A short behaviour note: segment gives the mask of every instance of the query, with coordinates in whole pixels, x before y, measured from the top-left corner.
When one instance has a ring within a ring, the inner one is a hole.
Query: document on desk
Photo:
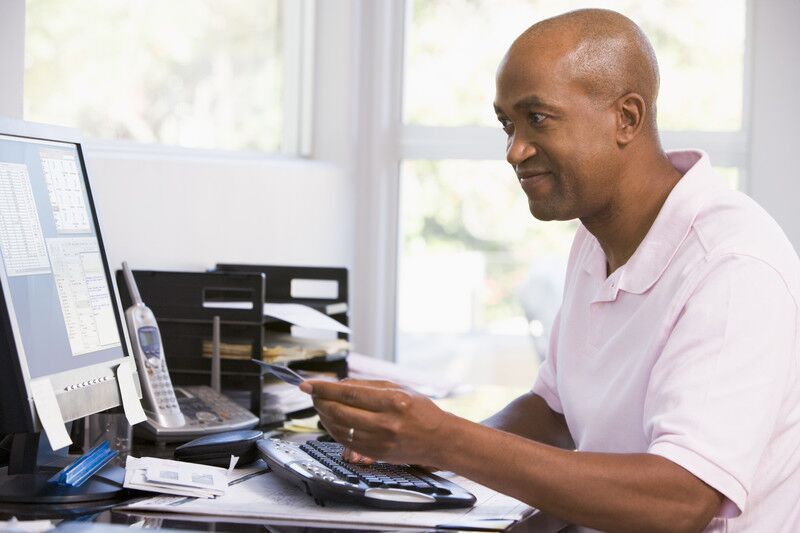
[[[332,331],[346,333],[350,333],[350,328],[340,323],[329,316],[305,305],[289,303],[265,303],[263,309],[264,315],[280,319],[291,324],[305,328],[312,329]]]
[[[126,471],[123,485],[127,488],[173,495],[191,496],[201,498],[212,498],[224,495],[228,487],[228,472],[223,468],[149,457],[136,458],[129,455],[126,460]]]
[[[444,475],[475,495],[478,503],[471,508],[422,511],[395,511],[371,509],[364,507],[330,502],[324,507],[316,505],[311,497],[296,487],[285,482],[269,471],[229,486],[224,496],[210,501],[176,497],[162,496],[130,504],[122,508],[129,510],[247,518],[268,519],[350,525],[367,525],[385,527],[409,526],[414,527],[436,527],[502,529],[534,512],[532,508],[517,500],[461,477],[450,474]]]

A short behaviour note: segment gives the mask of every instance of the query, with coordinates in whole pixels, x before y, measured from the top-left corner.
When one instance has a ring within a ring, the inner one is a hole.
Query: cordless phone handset
[[[125,312],[132,348],[141,379],[148,417],[161,426],[166,428],[183,427],[186,421],[177,401],[168,371],[159,329],[154,314],[143,302],[134,278],[126,262],[122,262],[123,272],[133,304]]]

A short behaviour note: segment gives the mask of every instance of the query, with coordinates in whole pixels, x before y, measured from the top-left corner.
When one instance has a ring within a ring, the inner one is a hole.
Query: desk
[[[87,516],[96,524],[140,525],[150,528],[172,528],[181,530],[239,532],[288,531],[342,531],[341,526],[327,526],[316,523],[305,524],[296,522],[287,523],[279,520],[257,520],[220,517],[181,515],[170,515],[113,510],[113,506],[104,506]],[[474,421],[483,420],[503,407],[527,390],[493,386],[478,386],[473,391],[457,397],[435,400],[441,408]],[[86,518],[85,509],[64,507],[59,509],[0,508],[0,517],[7,517],[14,514],[20,518],[52,517],[65,519]],[[558,531],[563,527],[563,523],[540,513],[510,528],[514,532],[548,533]],[[167,457],[171,457],[174,446],[164,446],[134,441],[134,454]],[[418,528],[392,528],[407,531],[425,531]],[[305,438],[302,434],[293,438]]]
[[[102,528],[89,528],[87,524],[106,525],[130,526],[135,524],[139,527],[149,529],[162,528],[189,531],[202,531],[252,533],[263,533],[267,531],[277,531],[289,533],[310,532],[329,533],[343,531],[381,531],[375,529],[351,527],[344,529],[339,525],[328,526],[318,523],[288,522],[277,520],[249,520],[224,517],[194,516],[188,515],[145,513],[105,509],[92,514],[83,514],[78,516],[45,514],[27,516],[22,512],[16,512],[10,509],[1,509],[0,519],[7,519],[13,516],[23,519],[47,518],[64,525],[77,523],[81,525],[80,531],[103,531]],[[508,533],[566,533],[563,522],[541,514],[537,514],[507,529]],[[419,532],[424,531],[446,531],[450,533],[454,530],[437,530],[414,528],[393,527],[393,531]]]
[[[439,407],[456,415],[474,422],[480,422],[496,413],[515,399],[529,391],[529,388],[517,387],[508,387],[496,385],[478,385],[465,394],[434,400]]]

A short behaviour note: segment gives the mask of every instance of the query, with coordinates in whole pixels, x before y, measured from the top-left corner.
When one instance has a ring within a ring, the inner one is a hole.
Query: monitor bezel
[[[100,252],[118,331],[122,356],[111,360],[39,377],[33,379],[49,379],[53,387],[65,422],[121,405],[121,400],[116,379],[116,367],[130,357],[129,342],[118,295],[107,257],[83,150],[83,137],[77,129],[22,121],[0,117],[0,135],[26,140],[68,144],[76,148]],[[23,384],[16,394],[28,407],[24,413],[12,413],[11,419],[0,420],[0,431],[9,433],[41,431],[30,387],[31,379],[27,359],[13,313],[5,297],[7,292],[4,276],[0,276],[0,294],[3,298],[2,308],[3,320],[3,335],[14,374],[3,380],[9,385],[9,377]],[[139,389],[138,379],[135,374],[134,382]],[[77,383],[83,386],[73,388]],[[135,365],[130,365],[136,373]]]

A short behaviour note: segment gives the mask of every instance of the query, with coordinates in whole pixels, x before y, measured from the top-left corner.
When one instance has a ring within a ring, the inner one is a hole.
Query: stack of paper
[[[434,375],[419,369],[402,366],[394,363],[356,353],[350,352],[348,359],[349,377],[357,379],[374,380],[388,380],[416,391],[431,398],[443,398],[453,395],[461,394],[469,390],[470,386],[460,383],[443,379],[438,375]]]
[[[337,338],[329,339],[306,338],[292,334],[267,332],[262,350],[261,358],[267,362],[286,362],[347,353],[352,345],[346,340]],[[242,360],[254,357],[252,342],[248,340],[231,340],[227,342],[220,342],[220,356],[224,359],[237,359]],[[204,340],[202,344],[202,356],[208,358],[212,357],[212,340]]]
[[[263,310],[264,315],[275,318],[306,329],[351,333],[350,329],[324,313],[305,305],[289,303],[265,303]]]
[[[293,412],[309,408],[313,406],[313,400],[311,396],[303,392],[296,386],[281,382],[277,382],[265,383],[263,387],[262,404],[262,416],[268,413],[273,413],[282,415]]]
[[[224,494],[228,485],[227,471],[223,468],[149,457],[137,458],[129,456],[126,462],[126,472],[123,487],[140,490],[168,494],[201,498],[213,498]]]
[[[126,505],[125,510],[178,513],[275,520],[295,521],[303,523],[320,522],[345,526],[372,526],[368,529],[394,530],[412,527],[431,529],[441,526],[446,529],[475,530],[502,530],[534,512],[529,506],[515,499],[461,477],[445,473],[439,473],[476,495],[477,501],[473,508],[439,509],[424,511],[400,511],[368,508],[356,505],[328,502],[323,506],[318,506],[306,492],[268,472],[247,476],[239,483],[231,484],[225,496],[212,500],[193,500],[162,496]]]
[[[324,430],[320,429],[319,423],[320,419],[318,415],[315,415],[310,417],[293,419],[285,421],[281,429],[282,431],[292,433],[312,433],[316,434],[320,433],[324,433]]]

